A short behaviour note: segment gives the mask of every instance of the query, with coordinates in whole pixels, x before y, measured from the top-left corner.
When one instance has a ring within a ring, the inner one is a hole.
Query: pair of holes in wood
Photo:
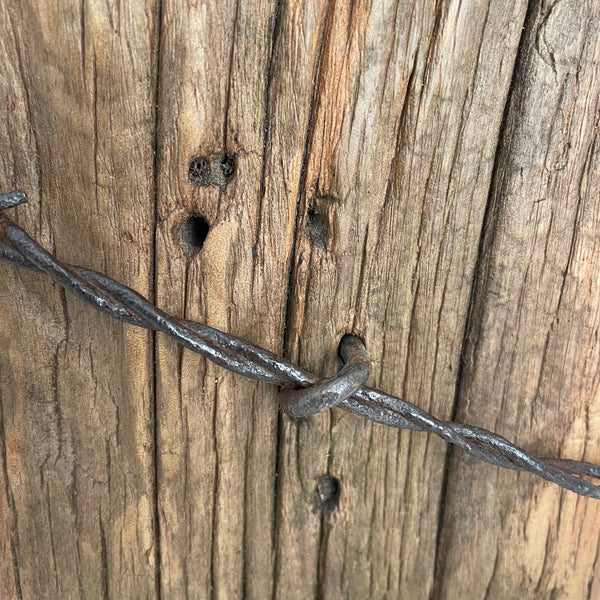
[[[193,158],[188,167],[188,181],[193,185],[203,187],[218,186],[223,192],[234,176],[236,168],[235,157],[223,151],[209,156],[200,156]],[[209,232],[210,226],[207,220],[202,214],[192,212],[181,225],[179,231],[180,243],[185,256],[189,259],[196,255],[202,248]]]

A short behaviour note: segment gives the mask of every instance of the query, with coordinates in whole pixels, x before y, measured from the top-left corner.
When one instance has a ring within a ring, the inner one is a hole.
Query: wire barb
[[[252,379],[281,386],[279,400],[282,410],[295,420],[336,406],[379,423],[392,427],[432,433],[483,461],[500,467],[530,472],[580,495],[600,499],[600,487],[582,479],[582,475],[600,479],[600,466],[588,462],[556,458],[539,459],[500,436],[482,428],[458,423],[441,421],[414,405],[402,399],[365,386],[370,372],[370,360],[362,341],[354,335],[344,335],[340,344],[340,354],[345,364],[335,377],[324,380],[280,357],[247,341],[197,322],[170,316],[133,290],[96,271],[60,262],[40,246],[4,213],[0,213],[0,228],[9,243],[0,242],[0,259],[10,264],[42,273],[91,306],[122,322],[165,333],[187,348],[198,353],[224,368]],[[0,195],[0,210],[14,207],[27,201],[26,193],[19,190]]]
[[[278,399],[281,407],[291,418],[301,418],[327,410],[337,405],[351,397],[365,385],[371,371],[371,363],[364,345],[358,337],[349,334],[342,337],[339,348],[339,354],[345,364],[337,375],[320,383],[302,389],[283,389],[279,394]]]

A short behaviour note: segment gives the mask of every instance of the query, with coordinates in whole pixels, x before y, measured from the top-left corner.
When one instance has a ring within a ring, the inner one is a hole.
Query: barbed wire
[[[0,213],[0,227],[9,243],[0,242],[0,259],[12,265],[43,273],[87,304],[120,321],[166,334],[185,347],[229,370],[252,379],[280,386],[279,401],[282,410],[295,420],[336,406],[376,422],[395,428],[432,433],[483,461],[500,467],[533,473],[580,495],[600,499],[600,486],[581,479],[582,475],[600,479],[600,466],[589,462],[566,459],[540,459],[513,444],[501,436],[479,427],[453,422],[444,422],[405,400],[365,386],[370,370],[370,361],[362,341],[354,335],[345,335],[340,342],[340,355],[345,364],[335,377],[323,379],[268,351],[242,339],[200,323],[168,315],[135,291],[98,272],[59,261],[39,245],[4,213]],[[28,202],[25,192],[18,190],[0,195],[0,211]]]

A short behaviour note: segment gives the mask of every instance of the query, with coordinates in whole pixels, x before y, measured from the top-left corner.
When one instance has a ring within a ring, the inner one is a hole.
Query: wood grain
[[[564,2],[534,5],[528,16],[502,138],[474,294],[459,395],[458,418],[489,427],[542,456],[560,456],[597,461],[600,454],[599,384],[600,362],[598,335],[600,321],[599,278],[600,185],[598,129],[600,115],[599,8],[596,2]],[[599,505],[548,485],[530,475],[485,469],[458,453],[453,453],[448,479],[440,553],[439,598],[522,598],[593,598],[592,585],[598,573]],[[476,546],[480,557],[475,563],[458,560],[460,554]]]
[[[156,280],[157,302],[169,312],[208,323],[280,352],[284,314],[290,234],[285,230],[293,219],[284,194],[267,183],[265,153],[267,128],[265,107],[275,23],[273,2],[238,4],[231,2],[190,5],[183,9],[181,2],[164,2],[160,61],[157,260]],[[161,589],[166,597],[216,598],[269,597],[272,585],[273,508],[277,425],[276,389],[246,381],[183,350],[168,340],[158,339],[157,358],[158,479],[161,550]],[[194,187],[188,180],[188,166],[195,157],[209,157],[224,151],[235,157],[236,174],[229,186]],[[202,214],[211,227],[201,252],[188,259],[179,242],[179,228],[191,214]]]
[[[2,307],[0,378],[2,491],[0,495],[0,591],[3,598],[151,597],[156,587],[156,541],[154,534],[152,354],[148,332],[122,326],[88,308],[40,276],[1,265]],[[61,9],[45,2],[3,2],[0,7],[0,99],[1,189],[22,187],[29,193],[30,203],[14,211],[20,224],[61,259],[101,270],[147,294],[151,290],[153,195],[153,55],[156,27],[151,3],[147,14],[139,4],[131,8],[103,2],[61,3]]]
[[[10,214],[59,259],[98,269],[136,289],[168,312],[207,323],[281,353],[322,376],[338,369],[337,344],[347,331],[363,336],[374,362],[371,384],[403,397],[443,419],[453,418],[492,429],[538,454],[600,461],[599,240],[600,13],[594,0],[516,2],[272,0],[109,2],[0,3],[0,191],[23,187],[31,201]],[[336,409],[295,424],[278,412],[275,387],[237,377],[162,337],[109,321],[39,276],[0,264],[0,597],[4,598],[519,598],[590,599],[598,595],[598,504],[537,479],[479,463],[431,436],[387,429]],[[336,479],[341,496],[334,511],[324,510],[317,488],[323,474]],[[201,248],[194,248],[185,222],[201,215],[210,227]],[[193,185],[187,173],[192,160],[212,170],[205,185]],[[229,179],[218,164],[229,156],[236,167]]]
[[[317,371],[330,372],[334,368],[336,345],[342,334],[351,330],[364,336],[374,362],[373,384],[405,397],[445,419],[451,416],[470,289],[494,158],[495,146],[524,14],[522,5],[516,4],[510,12],[498,6],[452,3],[447,6],[355,5],[346,22],[338,16],[332,27],[304,195],[304,217],[311,209],[320,214],[331,234],[325,249],[311,243],[308,235],[298,241],[293,296],[295,302],[289,340],[293,357]],[[421,434],[397,433],[336,412],[317,417],[300,430],[299,448],[282,449],[289,462],[281,470],[286,505],[321,472],[328,471],[342,480],[341,507],[331,519],[313,519],[322,536],[306,535],[306,546],[296,553],[317,558],[312,577],[302,577],[314,586],[297,595],[304,598],[317,591],[326,597],[373,596],[427,597],[432,591],[446,445]],[[302,566],[292,559],[285,570],[298,580]],[[499,53],[506,58],[503,66],[481,58]],[[298,545],[297,526],[290,534]],[[299,229],[312,227],[304,218]],[[491,134],[482,137],[482,126]]]

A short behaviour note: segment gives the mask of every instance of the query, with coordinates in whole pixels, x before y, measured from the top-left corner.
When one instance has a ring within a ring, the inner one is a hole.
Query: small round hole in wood
[[[210,228],[209,224],[203,216],[199,214],[192,214],[183,222],[180,228],[180,242],[185,255],[190,258],[197,254],[202,248]]]
[[[338,506],[341,492],[341,484],[338,478],[325,473],[318,478],[315,494],[315,511],[323,513],[324,516],[330,516]]]

